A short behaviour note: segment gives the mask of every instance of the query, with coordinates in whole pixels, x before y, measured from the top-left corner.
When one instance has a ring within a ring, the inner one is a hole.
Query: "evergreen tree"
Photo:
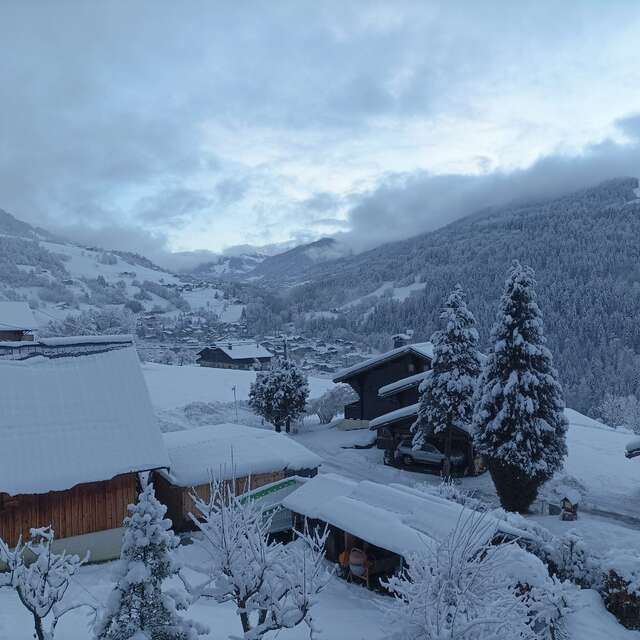
[[[309,389],[306,377],[291,360],[274,358],[270,369],[266,372],[258,374],[255,382],[251,385],[249,395],[249,406],[259,415],[272,424],[279,433],[284,425],[289,433],[291,422],[303,415],[309,393]]]
[[[465,302],[465,295],[461,287],[457,285],[446,301],[445,306],[440,316],[444,323],[444,328],[434,333],[431,338],[433,345],[432,368],[420,386],[420,397],[417,421],[412,426],[414,448],[421,448],[429,437],[439,434],[445,434],[447,462],[445,474],[449,475],[450,469],[451,441],[452,432],[454,428],[470,431],[473,417],[474,395],[481,367],[477,345],[479,338],[475,323],[475,319]]]
[[[192,640],[206,631],[199,625],[178,616],[178,608],[185,608],[184,601],[175,594],[164,592],[162,588],[163,582],[179,572],[180,566],[175,557],[175,550],[179,544],[179,539],[171,530],[171,521],[163,518],[167,508],[156,499],[152,484],[148,484],[140,494],[137,504],[129,506],[130,515],[124,519],[124,534],[120,560],[115,571],[116,585],[109,597],[106,610],[97,625],[96,634],[98,640],[128,640],[142,638],[149,640]]]
[[[522,266],[516,261],[510,270],[500,304],[496,322],[491,333],[491,349],[484,367],[474,412],[475,441],[478,451],[486,456],[489,468],[503,507],[508,510],[525,512],[536,497],[539,486],[561,468],[563,458],[567,455],[566,439],[567,421],[563,413],[564,405],[562,390],[553,367],[551,354],[545,345],[542,316],[536,300],[534,273],[531,268]]]

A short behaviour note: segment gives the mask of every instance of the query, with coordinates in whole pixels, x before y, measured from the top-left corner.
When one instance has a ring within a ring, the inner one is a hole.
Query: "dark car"
[[[430,443],[425,443],[421,449],[414,449],[410,440],[402,440],[394,452],[394,461],[405,466],[421,465],[429,467],[433,469],[441,470],[447,457],[434,445]],[[457,468],[463,467],[465,463],[465,455],[459,451],[453,451],[451,455],[451,461],[452,467]]]

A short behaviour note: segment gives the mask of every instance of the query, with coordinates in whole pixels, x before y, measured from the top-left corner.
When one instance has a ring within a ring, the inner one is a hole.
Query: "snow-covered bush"
[[[416,484],[416,488],[426,493],[440,497],[457,503],[475,511],[481,512],[487,510],[487,505],[475,496],[476,491],[463,489],[453,478],[443,478],[439,484],[435,485],[424,482]]]
[[[391,605],[383,604],[389,617],[394,638],[412,640],[497,640],[507,638],[532,639],[553,638],[551,634],[562,626],[561,620],[566,611],[563,585],[549,578],[542,563],[529,553],[513,544],[494,545],[490,543],[494,529],[481,515],[469,510],[464,513],[453,532],[438,544],[425,548],[425,553],[409,556],[407,569],[383,584],[395,597]]]
[[[139,495],[137,504],[129,505],[130,515],[124,519],[124,534],[120,559],[116,566],[115,574],[116,584],[108,599],[107,606],[96,626],[96,636],[98,640],[126,640],[142,638],[146,640],[194,640],[197,636],[207,632],[202,626],[181,617],[177,611],[187,608],[187,599],[176,591],[164,591],[163,584],[167,579],[177,575],[182,568],[175,555],[180,540],[171,530],[171,521],[164,518],[167,508],[156,499],[152,483],[147,485]]]
[[[558,539],[550,556],[549,561],[552,572],[560,578],[568,580],[582,587],[600,589],[602,585],[603,575],[602,564],[600,558],[591,552],[583,538],[575,532],[569,531]]]
[[[133,332],[135,321],[133,314],[128,309],[107,308],[103,309],[94,309],[75,314],[69,314],[61,321],[50,321],[46,333],[51,336],[99,335],[129,334]]]
[[[0,538],[0,564],[6,565],[6,571],[0,572],[0,587],[12,587],[17,593],[20,601],[33,617],[35,636],[40,640],[53,640],[58,622],[62,616],[72,610],[90,605],[78,602],[63,604],[71,579],[87,558],[81,560],[77,555],[57,554],[51,550],[55,532],[49,527],[30,530],[31,538],[26,544],[20,539],[14,550],[10,550],[7,544]]]
[[[440,318],[444,325],[443,329],[435,332],[430,339],[433,344],[433,356],[431,370],[419,387],[420,395],[417,419],[411,427],[414,448],[421,448],[430,437],[439,434],[452,435],[454,428],[470,432],[473,415],[474,397],[481,366],[478,350],[479,337],[475,324],[475,319],[465,302],[465,295],[459,284],[447,299]],[[445,441],[445,455],[451,456],[451,441],[448,436]],[[448,465],[444,475],[449,475]]]
[[[621,551],[617,550],[611,552],[604,558],[602,563],[604,571],[602,593],[606,608],[626,627],[632,629],[640,629],[640,555],[635,551]]]
[[[266,517],[255,502],[235,494],[234,482],[212,481],[208,500],[192,495],[198,514],[190,516],[203,535],[202,545],[210,561],[208,565],[191,567],[207,577],[202,584],[190,589],[192,597],[209,596],[221,603],[230,601],[235,604],[246,640],[257,640],[270,631],[292,628],[305,623],[313,634],[314,626],[312,611],[318,595],[330,579],[324,564],[324,548],[327,532],[302,532],[294,543],[284,545],[271,540],[269,534],[272,517]]]
[[[307,414],[313,414],[317,415],[321,424],[328,424],[337,415],[342,411],[345,405],[357,400],[357,395],[349,385],[345,384],[339,384],[327,391],[321,396],[308,402],[306,410]]]
[[[496,321],[491,333],[491,348],[485,364],[479,388],[474,415],[475,443],[478,452],[484,455],[502,505],[506,510],[526,512],[536,497],[539,487],[562,467],[562,462],[567,453],[566,432],[568,425],[564,412],[563,396],[546,342],[543,329],[542,315],[537,303],[533,270],[522,266],[516,261],[508,274]]]
[[[255,382],[251,385],[249,395],[249,406],[258,414],[274,426],[276,431],[280,432],[283,426],[290,432],[291,423],[303,415],[309,393],[309,389],[306,376],[301,372],[293,361],[285,359],[274,358],[271,367],[268,371],[258,373]]]

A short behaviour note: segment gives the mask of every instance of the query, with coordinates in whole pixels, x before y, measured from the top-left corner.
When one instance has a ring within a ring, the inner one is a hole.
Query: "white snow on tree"
[[[258,373],[256,380],[251,386],[249,394],[249,406],[259,415],[274,426],[276,431],[281,432],[283,425],[288,433],[291,427],[291,423],[304,414],[306,404],[309,393],[307,378],[291,360],[274,358],[270,369],[265,372]]]
[[[567,455],[566,439],[567,421],[564,415],[564,403],[562,390],[553,367],[551,354],[545,345],[542,316],[536,300],[534,272],[516,261],[510,270],[499,306],[496,322],[491,333],[491,346],[480,382],[474,416],[475,442],[478,451],[485,456],[502,505],[507,510],[525,512],[536,497],[539,486],[561,468],[563,459]]]
[[[328,390],[321,396],[309,402],[306,411],[310,414],[317,414],[321,424],[329,424],[334,417],[340,413],[345,405],[357,400],[357,395],[349,385],[345,384],[337,384],[336,386]]]
[[[492,544],[493,526],[482,514],[465,510],[452,533],[440,542],[426,547],[424,553],[411,555],[404,570],[383,583],[395,597],[391,604],[383,603],[395,638],[405,640],[530,640],[563,637],[554,633],[562,629],[563,619],[567,612],[567,593],[571,586],[549,577],[545,566],[538,558],[513,544]]]
[[[81,560],[77,555],[57,554],[52,551],[54,532],[50,527],[30,530],[31,538],[27,543],[23,543],[21,538],[13,551],[9,549],[8,545],[0,538],[0,565],[5,565],[7,571],[0,571],[0,587],[10,587],[16,590],[20,601],[33,617],[35,636],[40,640],[53,640],[58,622],[69,611],[88,605],[80,602],[73,602],[63,605],[63,600],[67,592],[72,577],[86,560]],[[51,620],[47,629],[46,622],[47,618]]]
[[[315,629],[313,610],[318,595],[329,581],[329,575],[325,567],[324,553],[327,531],[302,532],[295,542],[285,545],[270,539],[271,517],[266,516],[254,501],[235,494],[235,482],[222,482],[212,479],[208,501],[192,495],[198,514],[190,516],[203,535],[201,544],[211,561],[206,565],[188,567],[207,577],[201,585],[189,588],[194,598],[204,595],[212,597],[219,603],[233,602],[240,618],[245,640],[257,640],[271,631],[293,628],[301,624],[307,625],[313,637]]]
[[[163,584],[167,579],[177,575],[182,567],[174,555],[180,539],[171,531],[171,521],[164,518],[167,508],[156,499],[153,486],[150,482],[140,494],[137,503],[129,506],[130,515],[124,519],[124,533],[121,555],[115,571],[116,584],[108,599],[107,607],[96,626],[96,637],[100,640],[181,640],[193,640],[207,631],[203,626],[180,617],[178,610],[186,608],[187,600],[178,593],[163,591]]]
[[[431,371],[420,385],[420,398],[417,418],[412,428],[414,448],[421,448],[431,436],[445,433],[450,436],[454,428],[470,432],[473,416],[474,396],[481,366],[478,348],[479,337],[475,324],[475,319],[465,302],[465,295],[461,287],[457,285],[446,301],[445,305],[440,317],[444,324],[444,328],[432,334],[433,354]],[[451,444],[448,437],[445,454],[450,455]]]

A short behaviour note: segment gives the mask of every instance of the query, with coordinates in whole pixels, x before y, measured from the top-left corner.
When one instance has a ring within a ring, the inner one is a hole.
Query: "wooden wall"
[[[167,517],[172,520],[174,531],[181,531],[191,530],[195,527],[188,514],[190,513],[197,514],[191,495],[193,491],[204,500],[208,500],[210,496],[210,488],[208,483],[193,488],[174,486],[159,473],[154,473],[154,483],[157,497],[167,508]],[[235,493],[239,495],[246,492],[285,478],[286,473],[282,470],[235,479]]]
[[[118,476],[108,481],[77,485],[70,490],[43,494],[11,496],[0,494],[0,537],[11,546],[15,545],[20,535],[28,537],[30,528],[52,525],[57,539],[121,527],[123,518],[128,514],[127,506],[137,500],[137,474],[128,474]]]

